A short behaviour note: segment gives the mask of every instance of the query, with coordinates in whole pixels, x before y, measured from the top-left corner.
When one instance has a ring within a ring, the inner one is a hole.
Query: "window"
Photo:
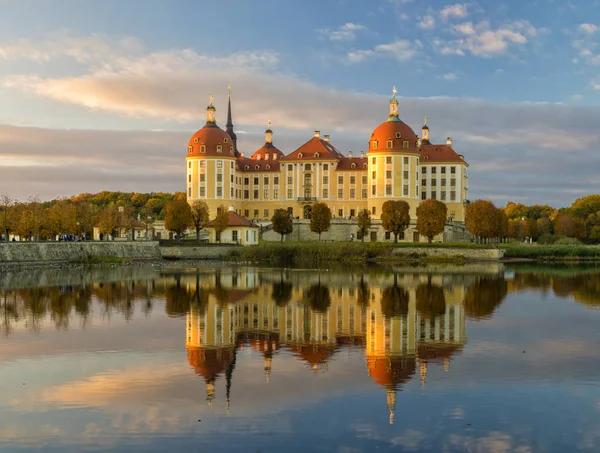
[[[378,145],[378,142],[377,141],[373,141],[372,143],[372,147],[373,149],[377,149]]]
[[[375,196],[376,194],[376,185],[372,185],[372,195]]]
[[[391,164],[392,162],[392,158],[391,156],[387,156],[386,159],[386,164]]]
[[[323,185],[328,185],[328,176],[323,176]]]
[[[230,197],[233,198],[234,194],[234,190],[232,186],[230,189]]]
[[[421,173],[423,174],[427,174],[427,167],[421,167]]]
[[[269,211],[270,210],[266,209],[264,211],[264,217],[267,218],[269,217]]]
[[[450,201],[455,201],[456,199],[456,193],[455,191],[451,191],[450,194]]]
[[[408,180],[409,178],[409,173],[406,169],[403,173],[403,176],[405,180]]]
[[[424,186],[426,186],[426,179],[423,178],[421,181],[421,185]]]
[[[376,215],[376,207],[372,207],[372,215]]]
[[[363,188],[362,191],[362,198],[365,199],[366,199],[368,195],[367,193],[367,189],[365,188]]]
[[[188,197],[191,197],[192,195],[192,190],[191,186],[188,190]]]
[[[444,167],[441,167],[441,172],[442,174],[446,174],[446,167],[442,166]]]
[[[269,183],[269,177],[267,176],[265,177],[264,178],[264,185],[268,185]]]
[[[344,198],[343,189],[338,189],[338,199],[342,199]]]
[[[287,180],[287,184],[290,185],[294,184],[293,183],[293,177],[289,176],[288,176]]]
[[[372,179],[376,179],[376,171],[372,171]]]
[[[290,199],[293,197],[293,189],[288,189],[287,192],[287,198]]]
[[[306,163],[304,167],[305,167],[304,170],[306,171],[310,171],[311,169],[311,165],[310,163]]]
[[[259,179],[258,177],[254,177],[253,183],[255,184],[253,185],[259,185]]]
[[[390,240],[391,238],[391,233],[388,231],[386,231],[385,234],[385,240]]]
[[[392,185],[390,184],[386,184],[386,195],[392,195]]]
[[[190,175],[192,174],[188,175],[188,182],[191,183],[192,181],[192,175]]]
[[[205,197],[205,187],[200,187],[200,197]]]
[[[456,172],[456,167],[452,166],[454,167],[450,167],[451,172],[450,170],[451,175],[452,174],[455,174]]]
[[[441,201],[445,201],[446,199],[446,193],[447,192],[443,191],[441,193]]]
[[[264,188],[263,194],[263,198],[264,200],[268,200],[269,198],[269,188]]]
[[[254,190],[253,197],[255,199],[259,199],[259,192],[258,190]]]
[[[409,159],[408,157],[404,157],[403,160],[404,165],[409,165]]]
[[[393,148],[393,142],[392,140],[388,140],[387,143],[387,148],[389,149]]]
[[[421,194],[421,200],[426,200],[426,193],[424,190]]]
[[[407,140],[406,139],[403,143],[403,148],[405,149],[409,148],[409,141]]]
[[[362,183],[363,185],[367,185],[367,177],[368,176],[364,175],[362,177]]]
[[[350,176],[350,184],[353,185],[356,183],[355,179],[356,179],[354,175]]]
[[[355,189],[350,189],[350,199],[355,199]]]
[[[444,177],[441,181],[441,185],[444,186],[446,186],[446,180]]]
[[[350,212],[350,217],[354,217],[355,215],[355,209],[351,209]]]
[[[279,178],[278,176],[274,176],[273,183],[275,185],[279,185]]]
[[[249,216],[249,210],[245,209],[247,210],[244,210],[244,217],[248,218]]]
[[[192,163],[190,162],[188,162],[188,168],[191,169],[192,167]]]
[[[222,161],[218,160],[216,164],[216,168],[222,168]]]
[[[200,182],[203,183],[205,182],[205,175],[206,174],[202,173],[200,175]]]
[[[437,167],[433,166],[432,168],[431,166],[431,172],[432,174],[436,174],[437,172]]]
[[[249,199],[249,190],[244,190],[244,199]]]
[[[303,157],[303,153],[298,153],[298,157],[301,158]]]
[[[293,166],[292,164],[288,164],[287,169],[289,171],[293,171]]]
[[[329,197],[328,190],[329,189],[323,189],[323,198],[326,199]]]
[[[311,185],[311,174],[305,174],[304,177],[304,185]]]
[[[194,147],[190,146],[188,148],[188,153],[191,154],[192,154],[193,150],[193,148]]]
[[[217,181],[218,183],[222,183],[223,176],[222,173],[217,173]]]
[[[372,160],[372,165],[376,165],[376,157],[373,157]]]
[[[455,187],[456,185],[456,179],[451,179],[450,182],[451,187]]]
[[[249,185],[249,178],[247,177],[245,178],[244,179],[244,185]]]
[[[220,187],[217,187],[217,197],[222,197],[222,187],[218,186]]]
[[[437,197],[436,191],[432,191],[431,194],[431,198],[435,200]]]
[[[222,151],[222,145],[217,145],[216,149],[217,153],[221,153]]]
[[[437,181],[434,177],[431,181],[431,185],[435,187],[437,185]]]
[[[234,181],[234,177],[232,173],[230,176],[230,182],[233,183]]]
[[[328,171],[329,167],[329,164],[325,163],[324,165],[323,163],[323,169],[324,171]]]
[[[200,150],[201,153],[206,153],[206,147],[205,145],[201,145]]]
[[[391,170],[387,170],[386,173],[386,179],[391,179],[392,177],[392,172]]]
[[[343,175],[339,175],[341,176],[338,176],[338,184],[343,185],[344,183],[344,179]]]
[[[253,214],[254,218],[258,218],[259,214],[259,210],[258,209],[254,209]]]
[[[338,209],[338,215],[339,217],[343,217],[343,209]]]
[[[404,185],[403,188],[403,196],[408,196],[409,194],[409,189],[408,185]]]

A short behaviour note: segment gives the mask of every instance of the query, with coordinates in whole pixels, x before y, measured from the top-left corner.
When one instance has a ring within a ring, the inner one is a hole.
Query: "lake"
[[[7,272],[0,274],[0,451],[78,452],[82,451],[310,452],[561,452],[600,451],[600,267],[482,264],[313,269],[279,269],[255,267],[187,267],[177,264],[164,266],[85,267]]]

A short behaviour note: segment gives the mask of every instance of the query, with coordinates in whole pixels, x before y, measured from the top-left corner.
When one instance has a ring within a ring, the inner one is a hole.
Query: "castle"
[[[270,220],[276,209],[286,209],[294,218],[308,219],[314,202],[323,201],[330,207],[334,218],[354,219],[361,209],[368,209],[375,221],[379,220],[384,201],[401,199],[409,203],[411,219],[416,220],[416,209],[421,201],[431,198],[444,202],[447,206],[449,223],[464,222],[468,191],[468,165],[463,156],[454,150],[451,138],[447,138],[445,144],[431,144],[426,118],[420,137],[399,118],[398,103],[394,87],[387,119],[373,130],[368,143],[369,150],[357,156],[346,156],[333,146],[329,136],[316,131],[311,139],[287,155],[275,146],[270,125],[265,132],[265,144],[248,158],[239,151],[231,114],[231,94],[228,100],[227,124],[225,130],[217,126],[212,94],[206,113],[206,124],[189,139],[187,157],[187,202],[201,200],[207,202],[212,218],[220,206],[232,209],[239,215],[254,221]],[[418,234],[408,229],[406,240],[419,241]]]

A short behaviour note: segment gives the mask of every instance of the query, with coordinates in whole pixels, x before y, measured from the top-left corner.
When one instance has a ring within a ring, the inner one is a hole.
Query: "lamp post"
[[[78,221],[76,221],[76,227],[77,225],[76,231],[76,235],[79,236],[80,232],[80,222]]]

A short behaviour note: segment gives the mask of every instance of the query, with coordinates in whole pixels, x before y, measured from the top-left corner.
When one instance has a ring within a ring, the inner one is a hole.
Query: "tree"
[[[200,238],[200,231],[206,226],[209,221],[209,209],[207,205],[204,201],[197,200],[192,202],[190,208],[192,223],[196,231],[196,241],[198,245]]]
[[[552,234],[552,223],[548,217],[542,217],[538,219],[537,218],[536,224],[537,222],[537,227],[538,237],[543,235],[547,235]]]
[[[284,307],[288,304],[292,297],[293,285],[289,282],[285,281],[282,273],[280,277],[280,282],[273,283],[272,290],[272,299],[278,307]]]
[[[397,274],[394,272],[394,284],[385,288],[382,293],[381,300],[381,307],[383,315],[387,318],[391,318],[397,316],[402,316],[408,314],[409,310],[409,295],[406,290],[398,285],[397,280]]]
[[[12,217],[13,212],[14,199],[7,194],[0,194],[0,237],[4,234],[8,242],[10,230],[14,227],[14,220]]]
[[[321,284],[320,280],[318,283],[314,284],[309,288],[306,293],[306,297],[308,300],[311,308],[315,311],[319,312],[323,312],[327,311],[331,303],[331,298],[329,290],[327,286]]]
[[[582,218],[573,216],[568,214],[560,214],[556,219],[554,228],[555,234],[569,237],[573,237],[579,239],[585,239],[586,235],[586,227],[585,222]]]
[[[321,239],[321,234],[329,230],[330,226],[331,216],[331,211],[329,207],[324,202],[318,202],[313,205],[310,217],[310,230],[315,233],[317,233],[319,237],[319,242]]]
[[[364,237],[368,232],[371,226],[372,221],[371,218],[371,212],[367,209],[363,209],[359,211],[357,218],[358,234],[360,237],[362,242],[364,243]]]
[[[508,237],[522,241],[527,237],[530,236],[529,224],[527,221],[518,219],[508,219]]]
[[[508,202],[505,208],[505,213],[509,219],[520,219],[524,217],[529,217],[530,208],[520,203]]]
[[[464,298],[464,306],[466,315],[475,319],[485,319],[491,317],[496,308],[501,304],[508,292],[508,285],[506,281],[503,277],[491,276],[486,276],[482,277],[477,277],[468,289]]]
[[[590,214],[594,214],[600,211],[600,194],[596,194],[590,195],[575,200],[571,206],[571,210],[573,214],[577,216],[586,219]]]
[[[113,205],[111,205],[102,210],[98,215],[98,222],[97,222],[100,233],[106,235],[110,234],[111,235],[117,226],[118,222],[118,218],[119,214],[117,208]]]
[[[499,239],[504,238],[508,235],[508,219],[506,214],[503,209],[497,208],[496,211],[496,216],[497,222],[496,226],[497,228],[495,236]]]
[[[271,219],[274,231],[281,235],[281,242],[283,242],[284,236],[293,232],[293,223],[290,213],[285,209],[276,209]]]
[[[498,224],[499,218],[496,213],[496,208],[492,202],[488,200],[477,200],[467,205],[465,219],[465,226],[474,236],[487,239],[496,237],[498,229]],[[510,215],[506,215],[510,218]]]
[[[446,307],[445,296],[442,287],[431,283],[431,278],[429,275],[428,283],[419,285],[416,290],[416,303],[417,309],[422,316],[427,319],[431,319],[445,314]]]
[[[445,204],[439,201],[433,199],[429,199],[422,202],[417,209],[417,226],[416,228],[419,234],[427,237],[430,244],[431,244],[434,236],[443,232],[447,217],[447,208]]]
[[[173,201],[167,204],[166,209],[165,228],[177,234],[180,239],[182,235],[193,223],[191,209],[187,201],[176,200],[178,201]]]
[[[214,225],[213,226],[215,230],[216,235],[220,244],[221,241],[221,234],[227,229],[228,225],[228,215],[227,211],[222,204],[217,210],[217,215],[214,221]]]
[[[394,234],[394,242],[397,243],[399,234],[403,233],[410,223],[410,208],[407,202],[399,200],[389,200],[383,203],[381,217],[383,229]],[[444,223],[445,221],[445,213],[444,215]]]

